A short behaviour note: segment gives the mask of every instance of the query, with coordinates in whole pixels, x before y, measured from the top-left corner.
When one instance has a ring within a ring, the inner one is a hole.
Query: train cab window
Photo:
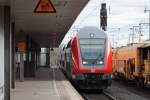
[[[66,48],[71,48],[71,39],[68,43]]]
[[[83,61],[84,62],[88,62],[88,64],[104,64],[105,49],[105,39],[103,38],[95,38],[91,39],[80,39],[80,43],[81,57]]]

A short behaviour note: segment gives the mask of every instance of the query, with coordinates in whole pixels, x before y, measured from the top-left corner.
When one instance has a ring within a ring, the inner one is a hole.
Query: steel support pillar
[[[32,51],[31,54],[31,58],[30,71],[30,75],[31,77],[35,77],[35,69],[36,71],[35,62],[35,51]]]
[[[24,81],[24,59],[22,51],[20,54],[20,81]]]
[[[4,81],[5,79],[4,84],[4,100],[10,100],[10,7],[8,6],[4,6],[4,73],[5,71],[4,77]]]
[[[13,23],[15,22],[11,23],[11,88],[13,88],[14,90],[15,86],[15,68],[16,64],[15,59],[15,23]]]
[[[49,53],[46,53],[46,66],[49,67],[50,57],[49,58]]]
[[[30,58],[29,60],[30,56],[30,49],[29,44],[30,46],[29,36],[27,34],[26,39],[26,64],[24,69],[25,73],[24,72],[25,76],[26,77],[30,77]]]
[[[3,91],[4,88],[4,9],[1,5],[0,8],[0,91],[1,91],[3,92],[0,92],[0,98],[2,98],[3,100],[4,96],[4,89]]]

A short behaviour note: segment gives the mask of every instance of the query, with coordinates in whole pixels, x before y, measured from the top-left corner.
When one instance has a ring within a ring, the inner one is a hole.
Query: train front
[[[111,47],[110,42],[106,34],[107,33],[105,33],[97,28],[93,27],[85,27],[78,32],[77,36],[73,39],[72,46],[73,58],[76,59],[76,66],[74,66],[73,75],[74,80],[80,85],[80,88],[87,89],[104,89],[111,85],[112,64],[112,58]]]

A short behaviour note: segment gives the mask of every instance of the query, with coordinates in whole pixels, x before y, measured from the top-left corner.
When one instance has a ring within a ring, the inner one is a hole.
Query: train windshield
[[[104,63],[105,49],[105,39],[97,38],[98,39],[92,38],[94,39],[90,38],[88,39],[80,39],[80,47],[81,53],[82,63],[85,64],[102,64]]]

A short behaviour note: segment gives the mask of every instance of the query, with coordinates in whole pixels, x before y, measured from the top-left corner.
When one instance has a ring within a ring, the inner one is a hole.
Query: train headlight
[[[81,62],[84,64],[88,64],[88,62],[86,61]]]
[[[97,64],[104,64],[104,62],[102,61],[98,61]]]

